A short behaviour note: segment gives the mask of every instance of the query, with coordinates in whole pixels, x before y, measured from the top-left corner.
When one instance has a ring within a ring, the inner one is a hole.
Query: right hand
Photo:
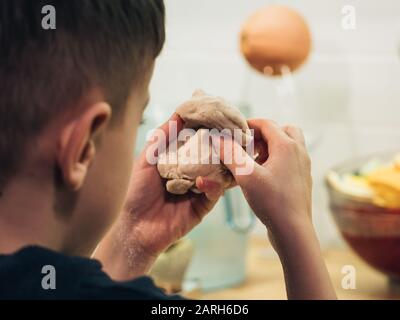
[[[279,255],[285,277],[287,295],[289,299],[336,299],[335,291],[329,278],[329,274],[324,263],[319,245],[311,219],[311,198],[312,186],[310,158],[307,153],[303,134],[300,129],[290,126],[282,128],[273,122],[266,120],[249,120],[249,125],[255,132],[255,146],[263,146],[266,151],[262,152],[257,163],[248,155],[238,143],[231,139],[226,139],[222,145],[227,151],[226,155],[234,160],[240,154],[240,161],[229,164],[223,151],[221,157],[224,163],[233,174],[237,183],[241,188],[249,204],[257,216],[266,226],[273,246]],[[254,165],[254,169],[248,175],[238,175],[236,169],[244,165],[248,167],[249,163]]]
[[[307,153],[303,133],[299,128],[289,126],[282,128],[272,121],[259,119],[248,121],[250,128],[255,130],[255,145],[265,145],[268,151],[268,157],[261,155],[261,163],[255,162],[243,149],[238,143],[233,140],[225,141],[222,148],[232,152],[232,163],[225,163],[223,150],[221,150],[221,159],[234,176],[237,183],[241,188],[250,206],[254,212],[271,233],[274,241],[278,237],[285,236],[285,232],[293,232],[293,227],[300,228],[305,225],[311,225],[311,216],[312,206],[311,202],[312,184],[310,159]],[[241,166],[234,160],[239,152],[246,159],[245,163],[253,162],[254,168],[251,173],[244,175],[238,175],[236,171]]]

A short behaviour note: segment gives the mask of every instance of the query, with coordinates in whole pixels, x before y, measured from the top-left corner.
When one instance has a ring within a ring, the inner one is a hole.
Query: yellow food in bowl
[[[333,188],[345,195],[357,201],[375,204],[377,206],[392,209],[400,209],[400,154],[389,163],[383,163],[376,159],[372,159],[363,166],[356,172],[351,172],[340,174],[333,171],[327,175],[328,181]]]
[[[389,208],[400,208],[400,166],[397,160],[394,165],[377,169],[366,177],[369,184],[374,191],[373,202],[377,205]]]

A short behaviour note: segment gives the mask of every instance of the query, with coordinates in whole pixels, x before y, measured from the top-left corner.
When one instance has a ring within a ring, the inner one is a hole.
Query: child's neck
[[[14,178],[6,187],[2,192],[0,199],[0,254],[9,254],[29,245],[37,245],[46,247],[57,251],[61,251],[63,246],[63,224],[56,216],[54,212],[52,200],[53,192],[52,187],[44,184],[38,185],[28,179],[20,178]]]

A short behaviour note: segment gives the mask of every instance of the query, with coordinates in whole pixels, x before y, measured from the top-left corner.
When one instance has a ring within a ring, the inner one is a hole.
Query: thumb
[[[223,164],[227,167],[234,177],[236,181],[241,180],[243,177],[252,175],[259,165],[254,160],[243,148],[236,140],[229,136],[224,136],[217,140],[215,145],[213,139],[213,146]]]

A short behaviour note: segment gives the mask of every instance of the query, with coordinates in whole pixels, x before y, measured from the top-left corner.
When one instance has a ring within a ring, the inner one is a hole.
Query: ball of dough
[[[234,180],[231,174],[219,160],[219,158],[213,160],[212,133],[207,129],[229,130],[240,129],[242,145],[246,145],[251,137],[247,122],[239,110],[229,104],[221,98],[207,95],[201,91],[196,91],[191,99],[181,105],[176,111],[185,122],[185,127],[197,130],[195,134],[190,137],[185,141],[178,141],[176,150],[167,150],[159,155],[157,167],[161,177],[166,179],[166,188],[168,192],[175,194],[186,194],[189,190],[198,193],[195,183],[197,176],[206,177],[218,183],[225,189],[231,186]]]
[[[229,187],[233,181],[233,177],[220,162],[216,163],[212,161],[212,150],[211,137],[208,129],[199,129],[196,133],[185,142],[178,145],[177,151],[173,154],[169,151],[161,154],[159,158],[157,167],[160,174],[163,178],[167,179],[166,187],[168,192],[175,194],[184,194],[189,190],[199,192],[195,185],[196,178],[200,176],[209,178],[218,183],[225,189]]]

